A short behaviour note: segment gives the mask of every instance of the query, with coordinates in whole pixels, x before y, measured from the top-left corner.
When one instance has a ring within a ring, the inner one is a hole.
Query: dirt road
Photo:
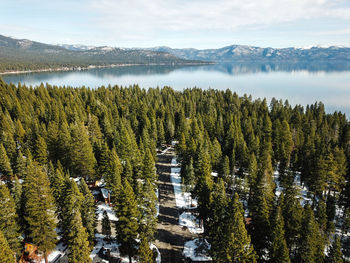
[[[175,153],[171,150],[166,153],[158,155],[157,170],[159,177],[158,181],[160,209],[158,220],[158,230],[155,243],[160,251],[162,259],[162,263],[174,263],[185,262],[182,256],[183,247],[184,243],[194,237],[187,229],[183,229],[178,225],[179,215],[180,212],[176,206],[176,205],[173,187],[170,180],[171,164],[171,160]]]

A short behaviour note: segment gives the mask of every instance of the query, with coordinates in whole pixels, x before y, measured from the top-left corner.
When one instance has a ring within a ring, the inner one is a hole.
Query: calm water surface
[[[267,64],[222,64],[202,66],[181,67],[163,66],[136,66],[96,69],[84,71],[41,73],[6,75],[2,76],[5,81],[17,84],[19,82],[34,86],[43,83],[49,83],[53,85],[78,87],[83,86],[94,88],[107,84],[127,86],[137,83],[142,88],[170,86],[176,90],[187,88],[199,87],[205,89],[211,88],[223,90],[228,89],[236,92],[241,96],[245,94],[252,95],[253,98],[265,98],[269,100],[274,97],[283,100],[288,99],[289,103],[293,105],[297,104],[306,105],[320,101],[324,102],[327,112],[341,111],[350,116],[350,65],[338,63],[337,65],[319,64],[314,65],[306,64],[285,64],[281,65]]]

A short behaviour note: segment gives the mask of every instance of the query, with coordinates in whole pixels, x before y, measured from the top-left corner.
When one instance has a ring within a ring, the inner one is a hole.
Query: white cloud
[[[305,19],[322,18],[327,18],[350,19],[350,5],[346,4],[348,0],[250,0],[246,1],[236,0],[180,0],[176,1],[162,0],[91,0],[87,8],[97,13],[93,21],[96,27],[101,27],[112,33],[118,34],[122,38],[138,34],[142,35],[151,34],[157,35],[157,33],[164,31],[171,31],[175,32],[184,31],[213,30],[229,30],[233,31],[240,28],[250,26],[265,26]]]

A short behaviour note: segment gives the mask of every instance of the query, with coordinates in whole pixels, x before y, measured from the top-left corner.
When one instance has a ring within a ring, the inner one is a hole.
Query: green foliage
[[[134,256],[137,252],[136,245],[136,239],[138,235],[138,231],[139,227],[138,223],[140,216],[139,210],[137,206],[136,198],[132,188],[127,180],[128,179],[124,179],[120,195],[119,196],[117,205],[115,207],[115,211],[118,218],[119,219],[116,223],[116,235],[117,241],[121,244],[119,248],[121,253],[130,257]]]
[[[10,162],[5,149],[2,143],[0,143],[0,173],[2,173],[5,177],[6,175],[7,180],[10,180],[13,174]]]
[[[340,238],[336,236],[331,247],[328,255],[326,261],[328,263],[343,263],[343,255],[341,251],[341,243]]]
[[[59,220],[58,225],[62,232],[63,239],[67,241],[69,234],[71,230],[71,223],[73,219],[74,215],[74,211],[82,209],[82,205],[84,197],[79,190],[77,185],[75,181],[71,179],[67,176],[64,180],[64,184],[61,197],[58,203],[58,218]]]
[[[41,165],[47,165],[48,159],[48,152],[46,142],[41,136],[38,136],[35,142],[34,151],[34,159]]]
[[[71,230],[68,235],[67,247],[68,253],[68,263],[87,263],[92,262],[90,255],[90,251],[88,238],[88,234],[82,224],[81,215],[79,211],[75,211],[73,214],[72,221],[70,222]]]
[[[81,205],[81,211],[82,223],[84,227],[85,227],[88,234],[88,238],[90,245],[91,243],[92,246],[95,235],[96,220],[96,216],[95,212],[96,210],[95,199],[87,185],[83,177],[80,181],[79,185],[79,189],[83,197]]]
[[[84,177],[86,180],[93,179],[95,174],[94,165],[95,167],[96,160],[94,156],[92,147],[89,139],[87,130],[83,124],[84,123],[79,123],[81,124],[71,125],[72,149],[72,154],[71,152],[72,160],[72,165],[74,174],[80,176]]]
[[[301,233],[301,239],[299,245],[299,255],[301,262],[308,262],[312,263],[315,262],[319,262],[317,258],[323,255],[317,254],[320,252],[318,248],[320,246],[320,242],[323,243],[323,239],[321,238],[318,225],[314,217],[314,213],[309,205],[305,208],[305,212],[303,216],[302,226]]]
[[[55,204],[51,191],[48,177],[44,172],[42,167],[35,162],[28,168],[28,174],[25,179],[24,186],[26,201],[26,218],[25,216],[28,226],[28,238],[30,238],[34,244],[38,246],[38,249],[44,253],[45,257],[55,247],[57,234],[54,230],[56,226],[55,217]]]
[[[87,189],[78,188],[68,177],[83,177],[89,183],[96,179],[104,179],[107,187],[111,192],[112,202],[118,207],[133,207],[127,214],[139,214],[130,220],[121,221],[130,232],[133,240],[143,231],[147,232],[147,241],[154,239],[154,207],[153,203],[156,175],[154,168],[156,143],[160,148],[162,142],[179,141],[176,149],[181,166],[181,175],[190,192],[198,199],[200,218],[204,220],[205,234],[213,233],[209,228],[215,228],[210,221],[223,225],[213,212],[229,217],[229,204],[222,209],[213,200],[219,200],[219,181],[215,185],[211,172],[217,172],[225,180],[224,187],[228,197],[236,192],[240,193],[242,201],[248,201],[249,216],[252,220],[248,228],[256,251],[262,261],[266,251],[270,251],[273,240],[274,218],[273,208],[276,201],[273,171],[279,170],[284,199],[280,206],[284,221],[285,238],[292,262],[301,262],[301,256],[322,262],[324,258],[323,249],[334,231],[335,207],[350,209],[350,187],[348,170],[350,159],[350,124],[343,113],[326,114],[322,102],[304,107],[298,105],[293,107],[287,102],[272,100],[269,108],[265,100],[254,100],[248,96],[240,97],[231,91],[187,89],[181,92],[168,88],[142,89],[135,85],[128,88],[115,86],[101,87],[96,89],[63,87],[59,88],[48,84],[30,88],[20,84],[16,86],[0,80],[0,163],[1,180],[6,179],[15,202],[18,224],[25,234],[30,234],[27,218],[28,186],[33,159],[44,165],[47,173],[57,209],[56,214],[66,242],[73,216],[72,211],[77,209],[83,214],[82,223],[88,233],[90,244],[93,237],[93,220],[92,197]],[[300,205],[300,192],[293,185],[296,176],[300,177],[302,186],[306,187],[316,212],[314,220]],[[121,179],[127,179],[134,193],[134,202],[127,199]],[[216,244],[218,254],[229,255]],[[119,236],[128,234],[126,230],[119,229]],[[324,204],[318,200],[326,200],[326,218],[324,214]],[[348,247],[344,239],[343,252]],[[20,178],[26,182],[21,186]],[[132,202],[128,206],[122,202]],[[145,183],[149,178],[151,185]]]
[[[141,178],[144,180],[148,180],[153,184],[155,184],[157,179],[157,175],[156,172],[154,159],[152,154],[150,150],[148,149],[147,149],[144,155],[143,163],[142,166],[142,170],[141,174],[142,174]]]
[[[149,242],[154,240],[154,234],[157,228],[157,220],[156,216],[157,212],[156,206],[157,198],[154,188],[154,185],[147,178],[146,181],[142,183],[141,193],[139,193],[138,202],[140,205],[140,215],[141,215],[139,227],[139,233],[143,235]]]
[[[284,220],[281,211],[280,207],[277,207],[277,209],[275,217],[273,221],[274,225],[272,232],[272,241],[270,257],[270,262],[279,263],[290,263],[291,261],[289,256],[289,252],[285,238],[284,224]]]
[[[17,224],[17,220],[16,207],[14,200],[11,195],[10,192],[5,184],[0,184],[0,229],[7,240],[8,244],[12,250],[19,254],[20,252],[19,232],[19,228]]]
[[[252,262],[252,263],[257,262],[257,257],[249,236],[245,227],[244,220],[242,205],[239,200],[238,194],[235,194],[234,198],[230,203],[230,211],[228,225],[228,231],[230,234],[227,246],[227,250],[229,254],[229,259],[228,257],[229,262],[235,262],[239,263]]]
[[[230,234],[227,230],[228,213],[228,204],[229,200],[226,196],[226,193],[224,183],[222,179],[220,179],[217,184],[214,185],[212,197],[212,201],[210,209],[209,222],[206,228],[211,245],[210,253],[215,262],[226,262],[228,257],[227,244],[228,239]]]
[[[0,231],[0,258],[1,262],[12,263],[16,262],[15,254],[11,249],[6,239],[1,230]]]
[[[139,261],[137,262],[144,263],[150,263],[155,262],[153,259],[153,253],[151,249],[150,248],[149,244],[147,240],[147,238],[141,238],[141,241],[138,252],[139,257]]]
[[[100,176],[106,181],[106,185],[108,189],[109,189],[116,192],[115,193],[119,192],[121,185],[121,181],[122,165],[116,152],[115,149],[109,150],[107,144],[103,144],[98,164],[98,168]]]

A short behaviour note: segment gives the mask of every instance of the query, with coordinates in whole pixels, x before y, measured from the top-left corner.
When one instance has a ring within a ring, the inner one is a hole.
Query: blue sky
[[[148,47],[165,45],[176,48],[192,47],[199,48],[216,48],[234,44],[243,44],[267,47],[287,47],[294,46],[299,47],[319,45],[335,45],[350,46],[350,0],[171,0],[64,0],[56,1],[26,0],[1,0],[0,9],[0,34],[17,38],[25,38],[41,42],[55,44],[59,43],[76,44],[117,46],[122,47]]]

